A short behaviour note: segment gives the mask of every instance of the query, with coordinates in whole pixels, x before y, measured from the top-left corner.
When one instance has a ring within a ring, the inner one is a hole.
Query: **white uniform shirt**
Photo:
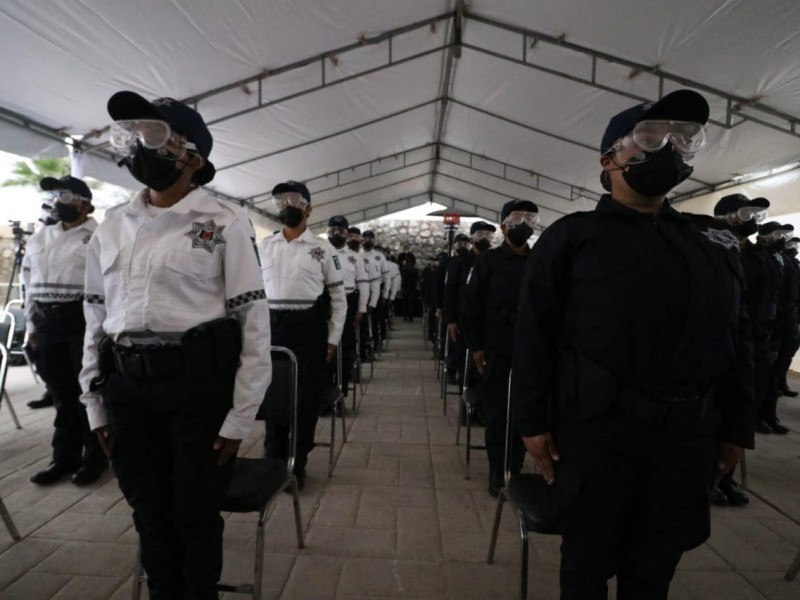
[[[263,282],[271,309],[276,310],[298,310],[311,308],[327,286],[331,301],[331,317],[328,323],[328,344],[338,345],[343,329],[347,311],[341,261],[336,251],[329,242],[316,236],[307,228],[299,237],[289,242],[285,237],[282,230],[262,240],[259,244]]]
[[[391,283],[389,299],[394,300],[401,288],[401,274],[399,266],[395,262],[387,261],[388,266],[390,270]]]
[[[335,250],[339,255],[342,269],[345,293],[349,294],[357,290],[359,293],[359,300],[357,312],[366,313],[370,289],[370,279],[366,269],[366,264],[360,254],[346,247]]]
[[[364,250],[365,256],[378,265],[380,271],[381,295],[384,299],[388,299],[391,285],[390,270],[389,272],[388,262],[385,257],[381,252],[372,249],[370,250]]]
[[[364,263],[369,282],[369,297],[368,306],[373,309],[377,306],[380,295],[381,279],[380,264],[371,258],[364,252],[359,252],[358,254],[362,259]]]
[[[28,241],[22,264],[21,278],[25,283],[25,302],[26,330],[32,334],[35,330],[32,319],[35,302],[48,303],[79,301],[83,299],[85,266],[89,241],[97,227],[97,223],[92,217],[82,224],[68,230],[64,230],[61,223],[42,227]]]
[[[82,370],[80,380],[84,392],[80,400],[86,405],[91,429],[107,424],[107,418],[100,396],[89,391],[90,381],[98,375],[98,344],[105,334],[117,339],[121,333],[151,332],[168,334],[182,332],[208,321],[231,315],[241,323],[243,346],[235,379],[233,404],[218,435],[230,439],[243,439],[248,433],[271,379],[270,336],[269,312],[260,275],[252,225],[201,189],[195,189],[168,210],[148,211],[149,190],[145,190],[130,202],[109,211],[91,239],[87,260],[84,313],[87,321]]]

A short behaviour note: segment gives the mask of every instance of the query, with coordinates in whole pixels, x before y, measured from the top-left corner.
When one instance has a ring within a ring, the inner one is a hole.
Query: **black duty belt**
[[[177,345],[166,346],[144,345],[123,346],[116,344],[112,347],[116,371],[130,377],[138,379],[162,379],[187,375],[189,371],[181,346]]]
[[[34,311],[39,317],[47,319],[73,319],[79,316],[83,318],[83,304],[82,300],[74,300],[76,301],[43,303],[44,302],[35,302]]]
[[[620,411],[649,424],[686,426],[696,423],[704,417],[708,409],[710,395],[707,391],[678,396],[651,394],[629,386],[621,386],[614,403]]]
[[[321,311],[319,305],[315,305],[308,308],[296,310],[286,309],[274,309],[270,308],[270,316],[272,321],[276,321],[285,324],[290,324],[304,323],[316,319],[321,318]]]

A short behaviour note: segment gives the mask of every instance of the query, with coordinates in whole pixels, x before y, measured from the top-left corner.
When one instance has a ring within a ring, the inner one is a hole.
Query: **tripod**
[[[25,236],[31,233],[22,229],[19,221],[10,221],[14,238],[15,245],[14,250],[14,258],[7,288],[6,298],[3,306],[7,306],[10,300],[13,287],[14,279],[20,273],[23,258],[26,250],[26,243]],[[23,297],[22,291],[20,291],[20,298]]]

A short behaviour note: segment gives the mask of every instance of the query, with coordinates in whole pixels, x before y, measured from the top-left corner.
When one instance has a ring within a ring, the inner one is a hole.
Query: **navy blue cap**
[[[509,214],[516,211],[521,211],[538,213],[538,208],[533,202],[524,200],[511,200],[503,205],[501,212],[501,222],[504,221]]]
[[[761,197],[750,200],[743,194],[733,194],[724,197],[718,201],[714,208],[714,215],[718,216],[730,214],[735,212],[741,208],[748,206],[759,208],[769,208],[770,202],[765,198]]]
[[[470,240],[468,236],[466,234],[462,233],[458,233],[454,238],[454,242],[458,242],[463,241],[469,242]]]
[[[278,184],[273,188],[272,193],[273,196],[280,193],[292,192],[300,194],[310,205],[311,200],[309,191],[303,183],[290,180],[286,182]]]
[[[356,234],[361,235],[361,230],[357,227],[353,226],[348,228],[348,233],[351,234]]]
[[[58,179],[51,177],[46,177],[40,180],[40,188],[45,191],[62,190],[68,190],[88,200],[92,200],[92,194],[87,184],[83,181],[77,178],[68,175]]]
[[[366,230],[362,233],[362,237],[370,237],[375,238],[375,233],[371,230]]]
[[[471,225],[470,230],[470,235],[471,235],[478,231],[487,231],[494,232],[496,231],[496,227],[484,221],[476,221]]]
[[[709,106],[703,95],[688,89],[683,89],[669,93],[656,102],[640,104],[619,113],[611,118],[603,136],[601,144],[601,152],[605,153],[616,141],[631,131],[638,122],[645,120],[661,120],[684,121],[705,124],[709,116]]]
[[[328,227],[337,227],[348,228],[349,224],[347,220],[344,216],[332,216],[328,221]]]
[[[759,235],[766,235],[773,232],[778,231],[793,231],[794,227],[791,225],[783,225],[775,221],[772,221],[759,225],[758,230]]]
[[[107,104],[107,111],[113,120],[144,119],[153,119],[167,122],[173,130],[185,137],[196,146],[198,153],[206,159],[205,165],[194,176],[194,181],[200,185],[210,182],[214,177],[216,172],[212,163],[208,160],[213,144],[213,138],[203,119],[198,112],[181,102],[172,98],[165,97],[156,99],[151,102],[135,92],[129,91],[120,91],[111,96]]]

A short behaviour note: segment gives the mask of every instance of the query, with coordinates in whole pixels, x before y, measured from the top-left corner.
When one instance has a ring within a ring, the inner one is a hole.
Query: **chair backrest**
[[[5,395],[4,396],[5,387],[9,365],[9,352],[4,344],[0,344],[0,403],[1,403]]]
[[[16,319],[12,313],[7,311],[2,311],[0,314],[0,344],[7,348],[11,347],[13,340],[16,323]]]
[[[290,446],[287,461],[287,466],[290,472],[293,470],[296,447],[297,410],[298,384],[298,364],[295,354],[288,348],[280,346],[271,346],[272,379],[258,412],[256,419],[288,419],[290,427]]]

